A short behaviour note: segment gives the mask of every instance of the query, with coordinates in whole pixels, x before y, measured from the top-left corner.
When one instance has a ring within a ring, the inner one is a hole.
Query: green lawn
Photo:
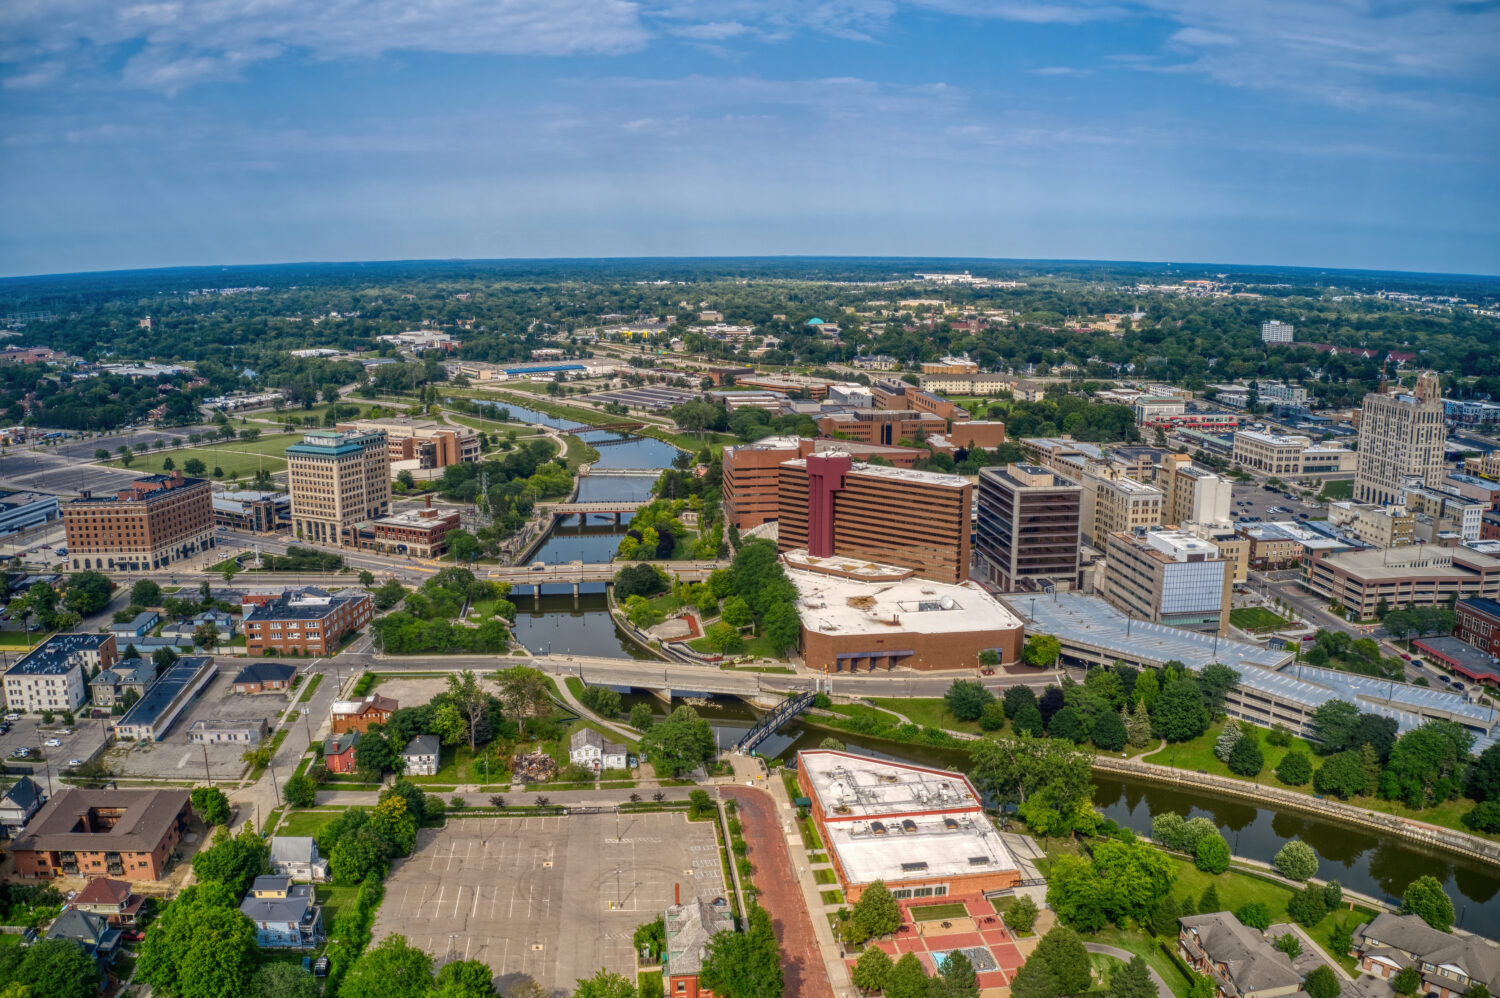
[[[598,450],[575,436],[567,434],[564,438],[566,445],[566,450],[564,457],[570,472],[575,473],[580,465],[584,463],[591,463],[598,460],[600,455]]]
[[[662,998],[665,993],[662,973],[658,971],[643,971],[638,974],[638,992],[641,998]]]
[[[1186,770],[1201,771],[1234,779],[1248,779],[1232,773],[1214,754],[1213,747],[1222,727],[1222,722],[1216,722],[1202,735],[1190,741],[1169,745],[1143,760],[1152,763]],[[1475,803],[1467,798],[1445,801],[1429,809],[1415,810],[1398,802],[1372,797],[1358,796],[1348,800],[1349,805],[1430,823],[1500,841],[1500,835],[1470,832],[1461,822],[1461,818]],[[1311,755],[1314,771],[1321,765],[1321,759],[1306,740],[1294,737],[1289,747],[1277,747],[1266,743],[1266,730],[1254,728],[1265,762],[1262,772],[1248,781],[1310,795],[1314,793],[1311,783],[1298,787],[1284,785],[1275,775],[1274,770],[1286,753],[1293,750],[1303,751]]]
[[[937,921],[941,920],[967,917],[967,908],[961,903],[947,903],[912,907],[910,911],[914,921]]]
[[[947,708],[942,698],[870,698],[870,702],[878,706],[904,715],[923,727],[936,727],[977,734],[981,731],[977,722],[958,720]]]
[[[1321,500],[1346,500],[1352,498],[1354,484],[1353,479],[1347,480],[1325,481],[1317,498]]]
[[[842,904],[844,900],[844,896],[841,890],[837,889],[819,891],[821,899],[824,904]]]
[[[836,874],[830,869],[817,869],[813,871],[815,882],[821,885],[832,885],[837,883]]]
[[[739,657],[762,658],[774,660],[781,660],[783,656],[763,635],[745,635],[741,647],[737,650],[724,653],[727,657]],[[715,654],[704,636],[687,642],[690,647],[703,654]]]
[[[322,828],[342,814],[342,809],[336,810],[316,810],[294,811],[287,814],[277,834],[286,836],[315,836]]]
[[[0,646],[11,647],[33,647],[41,643],[51,636],[51,632],[40,630],[33,632],[28,632],[20,630],[0,631]]]
[[[1285,618],[1264,607],[1253,606],[1233,609],[1230,614],[1230,621],[1233,626],[1248,630],[1277,627],[1292,623]]]
[[[171,458],[177,470],[183,470],[187,461],[194,458],[202,461],[208,475],[216,467],[222,468],[226,477],[253,477],[256,472],[263,469],[273,474],[285,470],[286,462],[282,454],[248,449],[265,442],[261,440],[253,443],[234,441],[217,448],[192,447],[175,450],[154,451],[135,455],[128,470],[139,473],[160,473],[164,471],[163,463],[166,458]],[[281,436],[280,451],[296,440],[289,436]],[[121,468],[126,467],[118,458],[106,463],[110,467]]]
[[[1140,930],[1124,930],[1108,927],[1098,932],[1084,937],[1086,942],[1092,942],[1115,947],[1140,956],[1156,971],[1178,998],[1184,998],[1188,990],[1188,982],[1176,965],[1158,946],[1156,940]]]
[[[316,901],[323,906],[322,920],[325,930],[332,926],[336,917],[343,909],[354,904],[359,890],[359,885],[344,886],[320,885],[315,888]]]
[[[313,675],[311,679],[307,681],[298,699],[297,703],[303,703],[308,701],[316,691],[323,677],[321,673]]]

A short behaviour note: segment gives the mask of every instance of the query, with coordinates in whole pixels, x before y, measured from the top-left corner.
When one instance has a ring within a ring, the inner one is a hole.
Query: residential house
[[[1293,995],[1301,990],[1302,978],[1287,955],[1279,950],[1260,932],[1243,925],[1231,912],[1223,911],[1179,918],[1178,948],[1181,955],[1194,970],[1207,976],[1213,981],[1219,998],[1274,998]]]
[[[327,770],[332,773],[351,773],[356,769],[355,750],[360,734],[359,730],[350,730],[331,736],[324,741],[324,757]]]
[[[627,768],[627,747],[622,744],[606,741],[599,732],[588,728],[578,730],[572,735],[570,750],[570,762],[596,772],[603,770]]]
[[[197,628],[205,624],[211,624],[216,629],[219,645],[227,645],[235,637],[237,629],[237,619],[231,614],[216,610],[208,610],[191,617],[165,625],[160,632],[162,637],[173,639],[181,644],[191,645],[196,643]]]
[[[291,688],[296,677],[297,671],[295,666],[283,663],[258,662],[248,665],[237,674],[233,681],[234,693],[253,694],[286,690]]]
[[[105,878],[94,878],[69,901],[68,907],[96,916],[103,917],[110,926],[120,928],[135,924],[145,897],[134,893],[126,882]]]
[[[412,738],[403,750],[404,770],[405,775],[436,776],[439,767],[440,743],[436,735],[424,734]]]
[[[313,886],[309,884],[293,884],[287,876],[267,875],[255,878],[250,891],[240,905],[240,911],[255,924],[257,944],[263,948],[310,948],[319,945],[323,937],[320,906],[315,903]]]
[[[39,786],[28,776],[23,776],[10,787],[0,799],[0,834],[7,838],[11,838],[19,834],[27,822],[42,806],[46,800]]]
[[[102,707],[109,707],[122,702],[127,692],[134,692],[136,700],[142,697],[156,679],[157,669],[153,660],[134,657],[121,660],[111,667],[102,670],[89,681],[90,694],[94,705]]]
[[[44,937],[49,940],[56,939],[69,940],[80,946],[86,954],[97,962],[102,973],[113,959],[120,946],[123,931],[118,928],[112,927],[104,916],[76,909],[70,908],[63,911],[52,923]]]
[[[1492,993],[1500,993],[1500,949],[1480,938],[1441,932],[1427,925],[1419,916],[1382,913],[1354,931],[1352,946],[1360,971],[1390,980],[1405,967],[1415,967],[1423,980],[1418,992],[1429,998],[1461,998],[1477,985],[1482,985]]]
[[[111,623],[108,628],[109,633],[115,636],[118,645],[122,646],[132,639],[146,636],[160,621],[160,616],[154,611],[145,610],[139,613],[129,621]]]
[[[389,719],[391,714],[399,708],[399,703],[394,699],[376,694],[371,694],[360,700],[336,700],[331,707],[331,729],[335,734],[351,731],[366,732],[370,724],[376,723],[385,724]]]
[[[666,908],[664,913],[665,951],[662,970],[666,983],[667,994],[673,998],[704,998],[712,993],[698,985],[698,978],[710,939],[720,931],[733,931],[735,927],[732,914],[722,902],[716,904],[702,899],[694,899],[685,904],[677,903]]]
[[[275,836],[270,841],[270,864],[272,873],[290,878],[295,881],[325,882],[329,875],[328,861],[319,856],[316,840],[309,836]]]

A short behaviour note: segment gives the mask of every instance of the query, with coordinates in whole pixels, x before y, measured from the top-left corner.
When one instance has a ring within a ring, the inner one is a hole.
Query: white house
[[[320,857],[315,839],[301,836],[276,836],[271,839],[270,864],[273,873],[298,881],[323,882],[328,879],[328,862]]]
[[[600,733],[592,729],[584,728],[574,733],[571,739],[570,762],[597,771],[611,769],[625,769],[627,765],[627,747],[621,744],[605,741]]]
[[[438,737],[434,735],[417,735],[409,741],[402,753],[405,764],[404,771],[406,775],[435,776],[439,767],[440,745]]]

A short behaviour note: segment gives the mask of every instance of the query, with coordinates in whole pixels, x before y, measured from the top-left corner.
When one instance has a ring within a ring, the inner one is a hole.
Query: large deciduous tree
[[[700,983],[722,998],[781,998],[784,988],[781,956],[769,915],[763,908],[753,904],[749,911],[748,926],[745,932],[723,931],[712,937],[699,974]]]
[[[714,757],[716,749],[712,728],[692,707],[684,705],[677,708],[662,722],[654,725],[644,733],[639,746],[658,774],[676,776],[690,772]]]
[[[241,998],[250,993],[250,980],[259,959],[254,923],[238,910],[238,895],[223,883],[205,883],[186,888],[162,913],[146,932],[135,976],[165,998]]]

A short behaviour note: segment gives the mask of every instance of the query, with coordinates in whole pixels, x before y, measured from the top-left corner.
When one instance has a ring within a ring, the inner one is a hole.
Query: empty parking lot
[[[432,955],[438,965],[460,958],[487,962],[503,985],[527,974],[547,988],[571,991],[577,979],[593,975],[601,966],[629,976],[634,968],[632,936],[637,925],[659,916],[680,884],[683,900],[696,896],[717,897],[725,894],[717,842],[710,822],[689,822],[681,813],[614,814],[606,813],[548,817],[452,819],[444,829],[421,831],[415,854],[394,866],[374,930],[375,940],[397,932]]]

